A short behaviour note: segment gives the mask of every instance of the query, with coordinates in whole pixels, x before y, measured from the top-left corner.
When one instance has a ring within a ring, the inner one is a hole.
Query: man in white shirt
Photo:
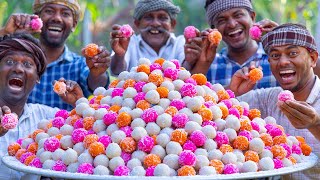
[[[261,117],[271,116],[275,118],[278,124],[284,127],[285,132],[293,136],[300,136],[304,137],[307,143],[313,148],[312,152],[319,156],[320,154],[320,148],[319,144],[320,138],[320,80],[314,73],[313,69],[316,65],[318,58],[318,54],[314,38],[304,26],[297,24],[282,24],[261,38],[265,52],[268,54],[271,71],[279,83],[281,87],[268,88],[266,89],[251,90],[255,84],[248,77],[249,68],[244,68],[237,71],[233,77],[230,84],[230,88],[237,95],[242,95],[238,99],[248,102],[251,108],[258,108],[261,112]],[[284,176],[283,179],[318,179],[320,172],[320,162],[314,167],[305,171]],[[278,101],[278,94],[284,90],[288,90],[293,93],[295,100],[288,100],[284,102]]]
[[[24,34],[16,34],[12,35],[7,35],[0,38],[0,123],[3,114],[14,113],[18,115],[19,119],[18,124],[14,129],[6,130],[0,125],[0,157],[4,157],[7,152],[8,145],[16,141],[20,138],[25,138],[37,128],[37,123],[44,119],[51,119],[59,109],[50,107],[45,105],[35,104],[26,104],[28,96],[32,90],[36,83],[38,83],[41,76],[44,72],[46,68],[46,58],[37,40],[30,35]],[[75,100],[83,96],[80,86],[76,83],[72,81],[65,81],[67,88],[67,93],[60,96],[68,103],[71,104],[75,104]],[[0,158],[0,179],[18,179],[25,174],[9,169],[3,164]]]
[[[183,36],[181,35],[177,37],[173,34],[174,29],[176,25],[176,15],[180,12],[180,8],[176,6],[169,0],[139,0],[135,8],[133,17],[135,26],[139,29],[140,33],[139,35],[134,35],[129,38],[122,37],[119,25],[114,25],[111,35],[111,46],[114,52],[111,62],[111,72],[115,75],[117,75],[123,71],[128,70],[128,71],[133,67],[137,66],[139,58],[148,58],[152,62],[158,58],[163,58],[167,60],[176,59],[180,61],[180,64],[184,59],[184,48],[185,40]]]

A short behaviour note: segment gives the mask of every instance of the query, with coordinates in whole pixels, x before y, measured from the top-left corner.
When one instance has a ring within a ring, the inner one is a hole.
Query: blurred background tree
[[[75,32],[72,33],[68,39],[67,43],[72,50],[79,52],[82,47],[91,42],[104,45],[110,50],[109,41],[109,36],[112,24],[129,24],[134,28],[132,16],[134,7],[137,0],[79,0],[83,10],[81,19]],[[298,22],[304,24],[317,38],[318,44],[320,44],[320,19],[318,12],[320,0],[252,0],[257,16],[257,21],[267,18],[275,21],[280,24],[287,22]],[[183,33],[184,27],[191,25],[195,26],[199,29],[203,29],[208,27],[205,16],[204,5],[205,0],[173,0],[176,5],[180,6],[181,12],[178,16],[178,21],[175,33],[178,35]],[[33,0],[0,0],[0,14],[3,14],[0,18],[0,25],[4,25],[8,18],[13,13],[32,13],[32,6]]]

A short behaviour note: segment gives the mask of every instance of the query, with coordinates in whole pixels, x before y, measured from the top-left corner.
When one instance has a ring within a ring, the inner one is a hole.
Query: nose
[[[289,58],[285,56],[281,56],[278,62],[278,65],[281,67],[285,67],[289,65],[290,63],[290,59]]]
[[[53,16],[52,19],[54,22],[62,22],[62,20],[61,13],[58,11],[56,11]]]
[[[20,63],[16,63],[13,67],[13,71],[17,73],[22,73],[24,70],[23,65]]]
[[[235,18],[231,18],[228,20],[228,24],[227,25],[231,28],[237,27],[235,26],[238,24],[237,20],[233,19]]]
[[[152,26],[159,27],[157,26],[161,26],[161,23],[159,19],[158,18],[154,18],[152,21]]]

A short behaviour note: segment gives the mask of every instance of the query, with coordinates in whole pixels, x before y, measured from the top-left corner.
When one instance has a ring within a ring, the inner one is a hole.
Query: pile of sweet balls
[[[259,109],[250,109],[246,102],[239,102],[232,91],[224,89],[223,85],[210,83],[203,74],[192,74],[179,65],[178,60],[157,59],[152,65],[149,60],[141,57],[137,67],[132,68],[130,72],[124,71],[110,85],[108,89],[100,87],[95,90],[93,99],[80,98],[76,103],[76,107],[71,111],[61,110],[56,113],[54,119],[40,121],[37,129],[27,137],[16,141],[8,147],[8,153],[27,166],[65,172],[103,175],[126,176],[185,176],[241,173],[272,170],[290,166],[300,162],[311,153],[311,148],[306,143],[303,137],[296,137],[285,134],[283,127],[276,124],[276,120],[272,117],[261,118]],[[285,92],[280,98],[284,101],[294,97],[289,92]],[[262,75],[252,73],[255,78]]]

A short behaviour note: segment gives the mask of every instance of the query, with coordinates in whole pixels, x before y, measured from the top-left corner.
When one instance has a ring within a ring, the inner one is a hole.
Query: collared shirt
[[[283,114],[276,104],[278,101],[278,94],[284,90],[280,87],[273,87],[275,88],[260,89],[254,90],[247,93],[242,96],[238,97],[240,101],[241,100],[248,102],[251,108],[258,108],[261,112],[261,117],[264,118],[268,116],[272,116],[277,120],[277,124],[281,125],[285,130],[286,133],[293,136],[300,136],[304,137],[306,141],[312,148],[312,152],[316,154],[320,158],[320,150],[319,141],[306,129],[297,129],[293,126],[291,124],[287,117]],[[295,179],[299,180],[304,179],[319,179],[320,169],[320,162],[318,162],[316,166],[308,170],[284,176],[284,179]],[[320,81],[317,76],[315,83],[306,101],[310,105],[319,113],[320,111]]]
[[[278,86],[276,79],[274,77],[271,72],[267,54],[264,51],[261,43],[259,43],[259,46],[256,53],[252,56],[244,63],[241,65],[234,60],[230,59],[228,56],[227,52],[227,48],[223,48],[219,54],[216,54],[216,56],[208,71],[207,76],[209,82],[214,83],[212,84],[218,83],[224,86],[229,85],[232,77],[234,73],[238,70],[243,68],[244,67],[249,67],[251,61],[256,61],[258,65],[262,67],[263,73],[263,78],[259,81],[257,83],[255,87],[256,88],[265,88]]]
[[[27,104],[24,106],[24,110],[22,115],[19,119],[19,123],[18,124],[15,128],[8,131],[5,135],[0,137],[0,156],[1,157],[5,156],[7,153],[7,148],[10,144],[15,142],[20,138],[25,138],[35,130],[37,129],[37,125],[41,120],[46,119],[50,119],[54,118],[55,113],[60,109],[56,108],[52,108],[44,105],[38,104]],[[10,180],[13,179],[20,179],[20,177],[24,174],[17,171],[8,168],[2,163],[1,158],[0,159],[0,179]]]
[[[30,94],[28,98],[28,103],[36,103],[43,104],[47,105],[51,107],[57,107],[61,109],[71,110],[74,107],[62,101],[60,97],[53,91],[53,87],[52,83],[54,80],[58,80],[62,77],[67,80],[72,80],[77,82],[80,86],[85,96],[88,97],[91,93],[89,89],[87,84],[87,80],[89,73],[89,69],[87,65],[86,66],[86,61],[84,57],[80,56],[73,52],[69,51],[68,47],[65,45],[64,53],[55,61],[49,64],[48,65],[45,72],[41,77],[40,84],[36,84],[33,90]]]
[[[167,60],[175,59],[179,60],[180,64],[181,64],[185,57],[184,50],[185,38],[181,35],[177,37],[172,33],[171,33],[169,38],[164,46],[160,49],[159,54],[155,51],[142,39],[141,35],[133,35],[130,39],[129,46],[128,44],[128,49],[125,55],[125,61],[127,65],[127,69],[128,71],[133,67],[137,66],[140,58],[148,58],[151,62],[152,64],[156,59],[161,58],[163,58]]]

